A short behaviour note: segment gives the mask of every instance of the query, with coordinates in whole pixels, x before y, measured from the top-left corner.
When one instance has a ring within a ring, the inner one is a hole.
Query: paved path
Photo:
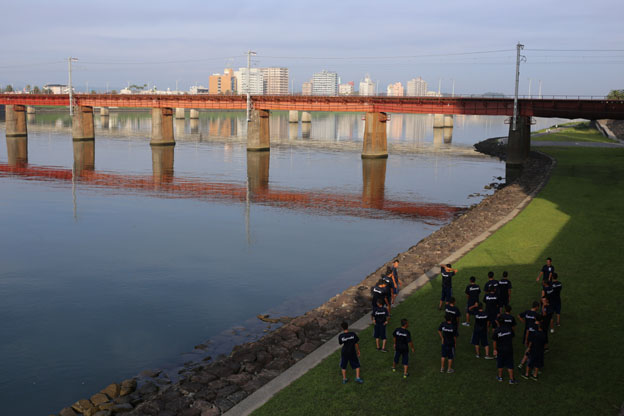
[[[581,147],[604,148],[620,148],[624,147],[624,144],[618,143],[591,142],[581,142],[559,141],[531,141],[531,146],[534,147]]]

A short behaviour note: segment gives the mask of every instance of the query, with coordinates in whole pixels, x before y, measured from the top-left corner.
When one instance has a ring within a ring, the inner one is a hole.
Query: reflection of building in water
[[[282,139],[288,137],[288,124],[288,113],[279,112],[281,113],[272,113],[269,118],[269,128],[270,136]]]
[[[326,113],[314,118],[311,124],[311,137],[315,139],[323,139],[336,140],[336,132],[337,118],[336,113]]]
[[[237,128],[237,119],[230,117],[223,118],[218,116],[208,120],[208,135],[216,137],[231,137],[236,136]]]
[[[288,123],[289,125],[289,138],[290,140],[294,140],[298,138],[299,125],[294,123]]]
[[[74,165],[74,171],[77,176],[81,176],[83,172],[88,171],[93,171],[95,168],[94,159],[95,161],[95,140],[85,140],[83,141],[73,141]]]
[[[429,131],[433,128],[432,117],[434,117],[430,115],[412,114],[404,114],[404,136],[407,140],[421,142],[425,140],[428,131]]]
[[[337,115],[337,139],[341,140],[357,138],[358,126],[357,128],[358,121],[361,117],[361,115],[357,113],[341,113]]]
[[[402,114],[392,114],[390,118],[390,122],[385,123],[390,126],[387,128],[388,134],[388,139],[399,139],[403,138],[404,115]]]
[[[175,119],[174,121],[175,137],[180,137],[184,135],[185,133],[185,119]]]

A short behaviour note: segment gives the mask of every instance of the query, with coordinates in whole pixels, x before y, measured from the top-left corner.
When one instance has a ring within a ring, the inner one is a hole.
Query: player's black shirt
[[[452,323],[445,322],[440,323],[438,330],[442,332],[443,338],[443,343],[445,346],[449,346],[453,347],[455,344],[455,338],[456,332],[455,328]]]
[[[498,280],[494,279],[491,279],[486,282],[484,286],[484,291],[485,293],[489,293],[492,286],[498,291],[498,287],[499,283]]]
[[[486,312],[490,315],[498,312],[499,307],[498,302],[498,297],[497,295],[489,293],[485,295],[483,300],[486,305]]]
[[[377,324],[383,324],[387,319],[388,315],[388,311],[386,307],[384,306],[380,307],[376,306],[374,308],[373,306],[372,316]]]
[[[460,318],[460,313],[459,309],[455,306],[452,306],[447,304],[445,307],[445,314],[449,314],[453,317],[452,322],[455,328],[457,329],[458,322],[459,316]]]
[[[497,344],[496,348],[498,352],[503,353],[509,353],[513,352],[513,346],[512,339],[514,336],[513,330],[509,327],[504,325],[494,330],[492,338]]]
[[[381,277],[384,282],[385,282],[388,287],[392,288],[394,285],[393,280],[391,276],[384,275]]]
[[[503,278],[498,283],[498,289],[501,302],[502,301],[503,301],[507,302],[509,298],[509,292],[512,288],[512,286],[511,282],[507,279]]]
[[[356,354],[355,344],[359,342],[358,336],[353,332],[346,332],[348,333],[343,333],[339,335],[338,340],[340,345],[342,345],[342,356],[355,356]]]
[[[487,312],[481,311],[477,311],[474,316],[475,316],[475,330],[483,330],[487,328],[488,316]]]
[[[561,302],[560,294],[561,294],[562,287],[562,283],[558,280],[554,280],[551,284],[552,289],[553,287],[553,292],[551,300],[552,303],[557,304]]]
[[[544,349],[547,341],[545,332],[536,330],[532,335],[530,340],[531,344],[530,349],[530,354],[534,356],[540,356],[544,354]]]
[[[468,306],[472,306],[476,303],[478,302],[481,291],[480,287],[476,284],[470,284],[466,287],[465,292],[467,296],[468,294],[468,300],[467,302]]]
[[[406,329],[399,327],[393,332],[393,336],[396,340],[396,351],[407,351],[409,342],[411,342],[411,336],[410,332]]]
[[[550,278],[549,276],[553,273],[554,273],[554,267],[553,265],[549,266],[548,265],[544,265],[541,270],[541,271],[543,274],[542,279],[547,281],[551,279]]]
[[[452,277],[456,274],[452,271],[446,271],[444,268],[441,272],[442,280],[442,286],[446,288],[451,288],[452,286]]]
[[[378,299],[382,299],[382,303],[385,303],[384,300],[387,296],[388,292],[388,288],[386,285],[382,286],[378,285],[376,285],[371,289],[374,304],[376,304]]]
[[[525,331],[529,329],[530,328],[535,326],[535,321],[537,314],[537,312],[532,310],[526,310],[520,314],[520,316],[525,322]]]
[[[499,319],[501,319],[501,317],[504,321],[504,325],[508,326],[513,329],[516,325],[516,321],[514,317],[510,314],[506,313],[504,313],[500,315]]]

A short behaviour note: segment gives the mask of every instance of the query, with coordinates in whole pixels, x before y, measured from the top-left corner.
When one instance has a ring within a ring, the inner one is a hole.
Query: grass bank
[[[569,123],[564,125],[560,125],[556,128],[552,127],[535,132],[531,139],[534,141],[553,141],[576,142],[590,142],[613,143],[617,142],[604,136],[587,122],[581,122],[579,123]],[[554,131],[556,132],[549,133],[549,131]]]
[[[460,270],[453,283],[461,311],[465,306],[463,290],[472,274],[483,287],[488,270],[493,270],[498,277],[505,270],[509,271],[513,287],[511,302],[516,315],[539,297],[539,284],[534,281],[546,257],[551,256],[564,286],[562,294],[562,326],[550,339],[551,352],[546,355],[546,366],[540,380],[536,382],[519,379],[520,384],[513,386],[495,381],[495,362],[475,358],[470,341],[471,328],[461,327],[456,352],[455,374],[439,374],[440,345],[436,329],[443,316],[436,308],[440,292],[439,277],[413,295],[393,311],[391,330],[396,327],[400,318],[408,317],[416,349],[410,358],[410,377],[406,380],[390,371],[392,355],[375,351],[371,327],[360,333],[364,384],[341,384],[338,366],[339,353],[335,353],[257,410],[254,415],[296,415],[319,414],[335,415],[420,414],[490,414],[497,412],[514,415],[544,414],[557,415],[584,414],[617,414],[624,399],[623,359],[620,351],[624,336],[621,326],[623,315],[619,297],[624,291],[624,280],[620,278],[619,260],[624,247],[624,150],[593,148],[543,148],[557,160],[558,164],[549,183],[522,213],[454,265]],[[521,358],[521,339],[515,337],[515,363]]]

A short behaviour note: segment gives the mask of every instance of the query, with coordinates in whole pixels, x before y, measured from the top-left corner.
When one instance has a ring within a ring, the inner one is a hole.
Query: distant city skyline
[[[624,7],[621,1],[599,0],[590,4],[580,1],[524,2],[521,7],[494,1],[428,3],[392,1],[382,3],[316,1],[315,6],[276,0],[261,2],[240,1],[235,8],[221,3],[182,0],[174,4],[146,1],[93,3],[70,1],[47,2],[36,0],[27,3],[15,2],[3,4],[2,42],[0,46],[0,85],[21,89],[26,85],[67,84],[67,57],[74,56],[73,84],[77,91],[88,89],[121,89],[129,84],[156,85],[159,90],[187,90],[193,85],[209,85],[209,76],[224,69],[246,67],[246,50],[257,51],[251,66],[258,68],[276,67],[289,69],[289,80],[298,92],[303,84],[324,69],[339,74],[342,82],[356,80],[356,87],[367,73],[384,93],[388,85],[421,77],[436,91],[440,78],[442,93],[450,93],[454,81],[456,94],[476,94],[488,92],[514,93],[515,43],[524,43],[526,60],[521,67],[520,93],[537,95],[540,80],[543,94],[604,95],[612,89],[624,88],[624,30],[620,20]],[[415,21],[414,16],[427,16]]]

